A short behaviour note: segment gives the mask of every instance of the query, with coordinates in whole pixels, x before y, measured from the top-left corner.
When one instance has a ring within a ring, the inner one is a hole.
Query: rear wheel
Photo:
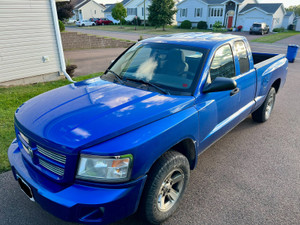
[[[272,110],[273,110],[275,102],[276,95],[276,91],[274,87],[272,87],[269,92],[264,102],[256,111],[252,113],[252,119],[257,122],[261,122],[260,123],[267,121],[270,118]]]
[[[164,154],[154,165],[149,174],[142,197],[140,210],[142,217],[146,219],[149,223],[154,224],[159,224],[171,216],[175,211],[178,207],[186,188],[189,179],[190,173],[190,168],[189,163],[186,157],[180,153],[175,151],[169,151]]]

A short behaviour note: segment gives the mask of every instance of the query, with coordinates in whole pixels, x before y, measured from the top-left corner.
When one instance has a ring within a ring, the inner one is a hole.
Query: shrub
[[[180,26],[180,28],[187,29],[191,29],[192,25],[192,23],[188,20],[186,20],[182,22]]]
[[[284,32],[284,28],[282,27],[278,28],[273,29],[273,32]]]
[[[200,29],[207,29],[208,27],[207,22],[205,21],[199,21],[197,25],[197,28]]]
[[[225,28],[220,27],[222,28],[216,28],[214,26],[212,30],[215,32],[227,32],[227,29]]]
[[[140,26],[142,22],[140,18],[138,17],[136,18],[135,18],[131,21],[132,25],[136,25]]]
[[[217,21],[213,24],[213,28],[221,28],[222,26],[222,22],[218,21]]]
[[[132,25],[132,22],[128,20],[124,23],[127,25]]]
[[[60,32],[61,32],[65,31],[65,27],[64,23],[60,20],[59,21],[59,26]]]

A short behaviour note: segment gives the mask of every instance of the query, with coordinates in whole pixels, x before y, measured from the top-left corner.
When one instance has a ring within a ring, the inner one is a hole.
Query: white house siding
[[[283,19],[285,14],[285,10],[284,12],[281,6],[273,15],[273,19],[272,28],[270,25],[270,30],[272,31],[273,29],[282,27],[283,23]]]
[[[197,23],[200,21],[207,21],[208,12],[208,8],[207,4],[199,0],[188,0],[182,2],[177,5],[177,10],[176,19],[179,26],[184,20],[188,20],[192,22],[193,26],[197,26]],[[195,17],[195,8],[202,8],[202,16],[200,17]],[[182,10],[184,10],[187,9],[187,14],[186,16],[182,14]]]
[[[50,0],[1,0],[0,9],[0,83],[25,78],[46,74],[52,74],[55,76],[59,76],[60,64],[54,26],[52,18]],[[44,62],[43,57],[48,58],[48,61]]]
[[[208,13],[207,22],[208,28],[212,28],[212,27],[215,23],[219,21],[220,22],[223,24],[225,16],[225,10],[224,5],[211,5],[208,7],[208,11],[207,15]],[[214,15],[214,12],[212,16],[211,14],[211,10],[219,10],[219,16],[218,14]],[[220,14],[221,12],[222,9],[222,14]]]
[[[295,17],[293,13],[292,15],[288,16],[285,16],[282,23],[282,28],[283,26],[286,30],[291,23],[292,25]]]
[[[140,0],[137,6],[137,16],[142,20],[144,20],[144,13],[143,15],[144,9],[144,1],[142,0],[142,1]],[[147,21],[148,19],[149,13],[148,9],[151,4],[151,1],[150,0],[146,0],[145,3],[146,8],[145,13],[146,11],[145,17]]]
[[[263,11],[255,9],[253,9],[243,14],[239,14],[237,20],[236,26],[242,25],[244,31],[249,31],[253,23],[256,22],[261,23],[259,22],[264,22],[268,25],[269,25],[271,31],[273,19],[273,15],[264,13]]]
[[[135,11],[135,8],[137,13],[137,6],[139,2],[140,4],[140,0],[133,0],[131,1],[130,1],[126,4],[123,6],[126,8],[127,12],[127,18],[126,16],[125,20],[130,21],[134,19],[137,14],[132,14],[128,13],[128,9],[133,9],[130,11]]]
[[[298,17],[296,23],[296,31],[300,31],[300,17]]]
[[[81,10],[81,18],[79,19],[87,20],[91,18],[103,18],[104,16],[104,12],[105,8],[93,1],[90,1],[90,2],[81,7],[79,10]]]

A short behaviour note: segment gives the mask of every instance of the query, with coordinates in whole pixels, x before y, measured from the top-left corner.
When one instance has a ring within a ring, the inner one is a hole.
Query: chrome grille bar
[[[59,167],[49,163],[41,159],[39,159],[39,164],[50,171],[60,176],[63,176],[64,174],[64,169],[63,169]]]
[[[58,153],[55,153],[51,151],[45,149],[40,146],[37,146],[37,148],[38,152],[47,157],[51,159],[60,163],[65,164],[66,162],[66,156],[63,155]]]

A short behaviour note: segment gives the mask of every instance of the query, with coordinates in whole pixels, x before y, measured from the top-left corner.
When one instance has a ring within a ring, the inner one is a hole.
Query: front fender
[[[189,108],[149,124],[127,133],[104,142],[88,149],[82,151],[81,153],[108,156],[112,156],[128,154],[132,154],[134,159],[131,177],[132,180],[139,178],[147,173],[158,158],[172,147],[181,141],[188,138],[195,141],[199,138],[198,119],[198,115],[197,110],[193,107]],[[195,149],[198,149],[196,145]],[[198,155],[196,150],[196,156]]]

